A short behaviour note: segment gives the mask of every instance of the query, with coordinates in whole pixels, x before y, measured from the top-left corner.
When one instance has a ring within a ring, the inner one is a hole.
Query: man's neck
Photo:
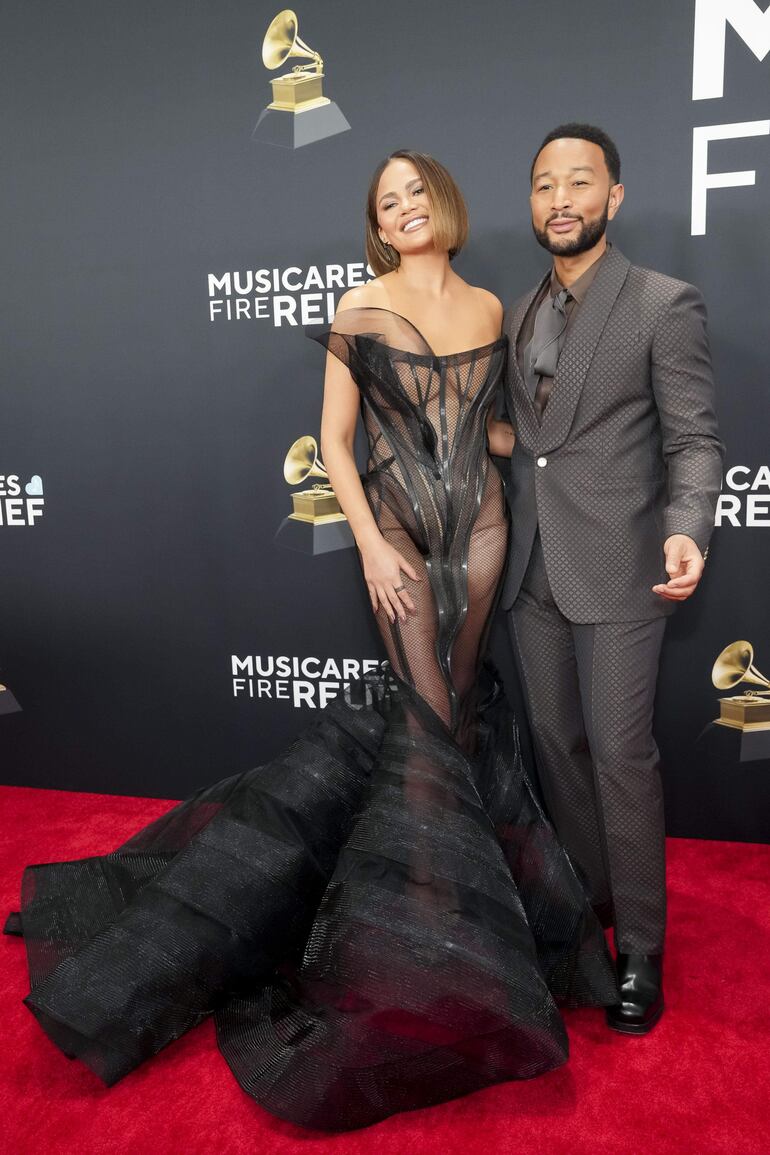
[[[554,272],[560,283],[564,288],[568,288],[572,285],[598,260],[603,256],[607,248],[606,233],[593,248],[582,253],[568,256],[555,255],[553,264]]]

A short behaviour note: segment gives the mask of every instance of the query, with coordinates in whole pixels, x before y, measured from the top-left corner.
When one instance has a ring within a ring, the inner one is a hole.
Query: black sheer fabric
[[[500,481],[487,456],[484,422],[502,376],[506,341],[438,358],[410,322],[386,309],[355,309],[339,313],[331,329],[311,333],[348,366],[359,387],[371,452],[364,486],[380,530],[413,564],[424,580],[405,580],[419,612],[402,625],[378,615],[390,661],[334,703],[275,761],[202,790],[105,857],[30,867],[24,873],[20,924],[28,952],[31,991],[25,1002],[54,1042],[111,1084],[213,1012],[221,1051],[242,1088],[271,1113],[313,1129],[359,1128],[399,1111],[435,1103],[502,1080],[533,1076],[565,1061],[568,1042],[555,1000],[571,1005],[610,1005],[618,995],[603,935],[578,878],[529,787],[515,723],[495,676],[479,662],[505,555],[506,521]]]

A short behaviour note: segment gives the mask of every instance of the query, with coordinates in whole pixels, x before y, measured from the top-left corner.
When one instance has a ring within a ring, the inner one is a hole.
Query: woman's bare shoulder
[[[480,286],[469,286],[472,290],[479,306],[487,312],[493,324],[499,329],[502,324],[502,320],[504,312],[504,307],[502,303],[496,295],[490,291]]]
[[[376,278],[365,284],[348,289],[340,298],[337,305],[337,313],[346,309],[381,306],[385,305],[387,301],[387,294],[382,282],[383,278]]]

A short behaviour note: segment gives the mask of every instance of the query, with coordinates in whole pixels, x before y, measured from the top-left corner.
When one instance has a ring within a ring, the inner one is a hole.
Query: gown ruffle
[[[309,1128],[339,1131],[364,1126],[397,1112],[443,1101],[500,1081],[534,1076],[564,1063],[569,1045],[557,1006],[609,1005],[617,1000],[616,982],[602,930],[524,772],[515,722],[498,681],[485,670],[486,700],[478,706],[477,755],[467,758],[423,701],[385,666],[381,675],[365,679],[373,705],[334,701],[281,758],[201,791],[106,856],[30,867],[24,873],[21,917],[32,988],[25,1002],[53,1041],[111,1085],[213,1012],[219,1047],[242,1088],[271,1113]]]
[[[243,1090],[272,1114],[309,1128],[340,1131],[365,1126],[400,1111],[431,1105],[504,1080],[531,1077],[564,1063],[569,1046],[558,1006],[610,1005],[619,997],[603,932],[574,869],[543,812],[524,766],[515,719],[493,670],[478,666],[506,542],[498,475],[489,472],[482,427],[505,361],[501,343],[438,358],[412,325],[387,309],[339,313],[333,330],[314,335],[347,363],[360,389],[372,455],[364,487],[382,533],[424,570],[424,582],[410,584],[420,614],[406,625],[381,623],[390,660],[329,705],[285,753],[265,765],[202,789],[108,855],[26,868],[20,915],[12,915],[5,930],[25,937],[31,985],[26,1004],[52,1041],[111,1085],[211,1014],[220,1050]]]

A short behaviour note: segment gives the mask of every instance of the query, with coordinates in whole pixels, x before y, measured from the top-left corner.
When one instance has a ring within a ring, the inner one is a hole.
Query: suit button
[[[541,468],[547,466],[547,457],[542,456],[537,459],[537,466]]]

